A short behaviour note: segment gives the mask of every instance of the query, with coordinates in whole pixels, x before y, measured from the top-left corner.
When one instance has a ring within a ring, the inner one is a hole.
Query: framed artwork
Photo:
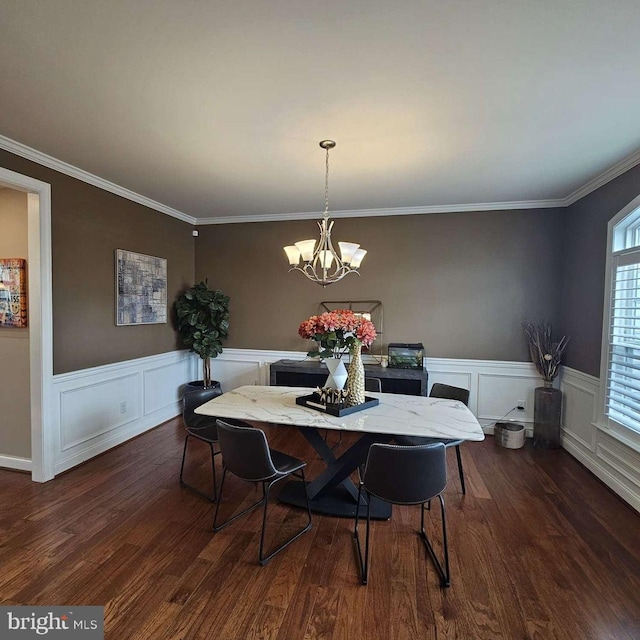
[[[22,328],[27,326],[27,299],[26,276],[26,260],[18,258],[0,258],[0,327]]]
[[[116,326],[167,323],[167,259],[155,257],[116,248],[115,255],[116,285]]]

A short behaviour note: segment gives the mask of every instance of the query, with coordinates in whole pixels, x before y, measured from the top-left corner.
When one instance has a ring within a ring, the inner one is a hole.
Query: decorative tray
[[[316,392],[312,394],[303,396],[296,397],[296,404],[302,406],[306,407],[337,417],[341,417],[379,405],[379,401],[377,398],[365,396],[365,402],[355,406],[347,406],[344,404],[325,404],[321,402],[320,397]]]

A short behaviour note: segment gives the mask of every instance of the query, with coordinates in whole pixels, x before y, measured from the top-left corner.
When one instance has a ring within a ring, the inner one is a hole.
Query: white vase
[[[342,360],[339,358],[328,358],[324,360],[330,372],[325,384],[325,387],[339,390],[343,389],[348,377],[347,371]]]

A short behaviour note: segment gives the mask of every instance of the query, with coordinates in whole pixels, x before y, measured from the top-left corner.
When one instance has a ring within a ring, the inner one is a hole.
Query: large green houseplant
[[[228,337],[229,325],[229,304],[230,298],[218,290],[210,290],[206,281],[191,287],[178,298],[175,305],[177,315],[178,331],[183,343],[200,356],[203,362],[203,379],[204,389],[212,386],[210,367],[210,360],[222,353],[222,341]]]

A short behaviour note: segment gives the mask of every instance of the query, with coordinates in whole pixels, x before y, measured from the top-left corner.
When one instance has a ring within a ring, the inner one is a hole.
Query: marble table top
[[[342,417],[335,417],[294,403],[297,397],[310,394],[313,390],[302,387],[263,386],[241,386],[217,397],[196,408],[196,413],[224,418],[233,418],[249,421],[346,431],[480,441],[484,439],[482,428],[475,417],[467,407],[459,401],[410,395],[366,392],[368,396],[379,398],[379,405]]]

